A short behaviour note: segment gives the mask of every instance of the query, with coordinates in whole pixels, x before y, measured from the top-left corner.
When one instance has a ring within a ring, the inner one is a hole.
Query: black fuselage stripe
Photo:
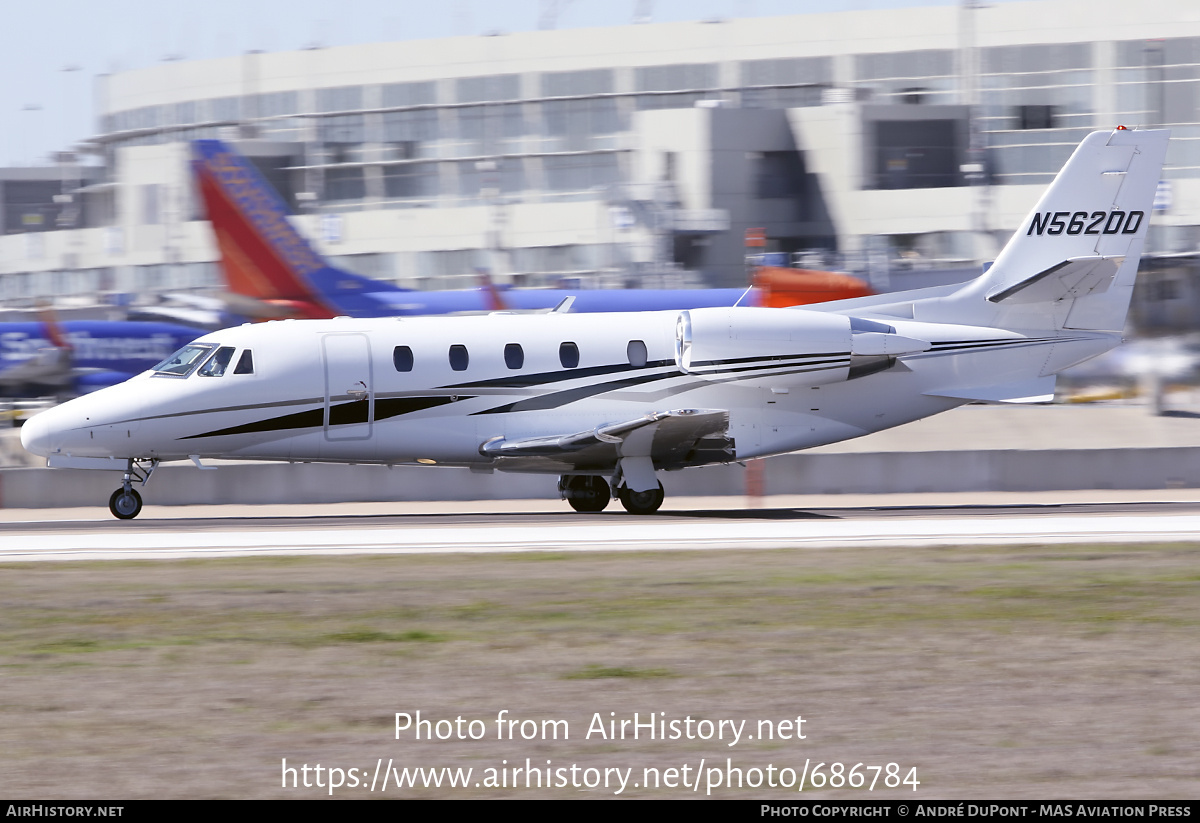
[[[1007,338],[976,340],[942,341],[932,343],[933,347],[937,349],[976,346],[1000,346],[1017,344],[1062,342],[1079,338],[1065,338],[1051,337],[1049,338]]]
[[[635,370],[643,373],[626,378],[551,392],[472,413],[478,415],[553,409],[593,396],[648,383],[687,376],[678,372],[646,372],[672,365],[672,361],[655,361],[642,368],[623,364],[509,377],[450,385],[434,391],[462,388],[520,388]],[[695,364],[690,368],[719,367],[690,373],[695,377],[705,378],[735,375],[729,382],[761,376],[770,377],[846,368],[849,364],[849,352],[800,355],[770,355],[707,361]],[[380,395],[374,399],[374,417],[369,417],[370,403],[360,400],[329,405],[329,426],[357,424],[402,416],[474,397],[441,395],[392,397]],[[326,425],[324,404],[318,407],[179,438],[183,440],[322,427]],[[1025,338],[943,342],[933,344],[935,348],[924,356],[938,355],[955,351],[988,349],[1060,342],[1061,338]],[[319,398],[158,415],[129,421],[135,422],[310,403],[322,403]],[[781,361],[810,359],[807,363],[787,363]],[[748,364],[737,368],[719,368],[742,363]]]
[[[675,360],[651,361],[644,366],[636,367],[626,363],[539,373],[527,375],[517,375],[450,385],[442,387],[446,389],[469,388],[473,389],[488,388],[525,388],[553,383],[634,371],[647,371],[675,366]],[[816,362],[824,362],[832,358],[843,358],[849,356],[849,352],[833,352],[793,354],[759,355],[718,360],[702,361],[691,364],[690,368],[770,361],[799,360],[812,360]]]
[[[626,363],[537,373],[525,375],[517,375],[450,385],[445,388],[524,388],[569,380],[595,377],[623,372],[656,369],[674,365],[674,360],[661,360],[649,362],[643,366],[636,366]]]
[[[742,374],[746,372],[772,372],[764,376],[777,376],[835,369],[848,368],[848,359],[834,365],[808,366],[797,368],[778,363],[706,372],[702,374],[688,375],[680,373],[643,376],[545,394],[472,413],[480,415],[527,411],[547,410],[560,407],[593,396],[651,382],[691,376],[703,379],[730,374],[741,374],[730,381],[754,378],[756,374]]]
[[[958,351],[983,350],[988,350],[1037,345],[1053,344],[1061,341],[1055,337],[1046,339],[1034,339],[1012,340],[1002,342],[947,344],[935,344],[935,348],[926,354],[937,354],[950,353]]]
[[[294,429],[320,427],[324,425],[324,406],[300,412],[251,422],[221,429],[179,438],[181,440],[188,440],[207,437],[256,433],[261,433]]]
[[[325,425],[325,410],[323,406],[306,411],[265,419],[181,438],[181,440],[220,436],[281,431],[303,428],[319,428]],[[377,399],[374,405],[374,420],[378,421],[412,413],[454,402],[454,398],[447,396],[411,397],[388,399]],[[370,404],[365,401],[359,400],[329,406],[329,426],[356,424],[368,422]],[[469,397],[462,397],[458,400],[473,399]]]
[[[700,371],[695,366],[691,366],[688,373],[699,376],[708,375],[730,374],[751,371],[764,371],[774,369],[790,369],[789,373],[820,370],[831,368],[847,367],[850,362],[848,354],[840,358],[810,363],[786,363],[775,361],[761,362],[755,365],[748,365],[737,368],[718,368]],[[720,360],[712,362],[720,364]]]
[[[758,355],[736,358],[701,361],[690,364],[689,368],[711,365],[728,365],[766,361],[800,360],[809,359],[820,361],[847,357],[851,354],[848,350],[838,352],[830,352],[795,354]]]
[[[119,425],[125,423],[140,423],[155,420],[189,417],[221,412],[245,411],[257,409],[277,409],[283,406],[307,405],[317,403],[322,403],[323,399],[318,397],[284,401],[239,405],[169,413],[114,421],[111,425]]]
[[[595,395],[656,381],[684,376],[678,373],[635,376],[625,379],[590,385],[545,394],[473,413],[478,415],[525,411],[544,410],[559,407]]]

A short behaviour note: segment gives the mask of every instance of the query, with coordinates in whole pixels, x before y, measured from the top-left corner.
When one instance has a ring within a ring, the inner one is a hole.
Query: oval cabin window
[[[575,368],[579,365],[580,357],[577,345],[573,342],[565,342],[560,345],[559,353],[561,365],[565,368],[571,369]]]
[[[505,344],[504,353],[504,358],[506,366],[512,370],[522,369],[524,358],[522,345],[514,343]]]
[[[627,346],[627,358],[630,365],[635,368],[640,368],[645,366],[648,361],[648,356],[646,344],[640,340],[631,340]]]
[[[396,371],[401,372],[407,372],[412,371],[414,363],[413,353],[410,347],[406,346],[396,346],[393,351],[393,361]]]

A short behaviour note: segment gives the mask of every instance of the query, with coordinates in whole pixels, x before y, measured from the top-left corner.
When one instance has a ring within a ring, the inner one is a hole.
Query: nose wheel
[[[141,511],[143,504],[141,496],[133,487],[133,483],[137,482],[144,486],[149,480],[159,463],[159,459],[147,459],[129,458],[121,487],[114,491],[109,500],[109,510],[115,517],[125,520],[135,518]]]
[[[120,519],[127,520],[136,517],[141,511],[143,504],[141,496],[135,489],[122,487],[114,491],[109,500],[109,509],[114,516]]]

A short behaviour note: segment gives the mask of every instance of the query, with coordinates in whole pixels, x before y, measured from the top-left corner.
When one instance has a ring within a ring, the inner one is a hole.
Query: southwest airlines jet
[[[179,347],[206,333],[205,329],[169,323],[94,320],[57,322],[39,321],[0,323],[0,396],[21,397],[77,395],[122,382],[135,375],[152,368]]]
[[[287,204],[244,156],[219,140],[199,140],[192,143],[193,172],[214,233],[228,287],[235,296],[259,301],[261,317],[330,318],[340,316],[364,317],[442,314],[507,310],[550,310],[571,297],[570,311],[576,313],[665,310],[729,306],[793,305],[870,294],[861,280],[846,275],[813,271],[798,280],[796,270],[780,270],[784,275],[775,289],[499,289],[487,284],[483,288],[451,291],[423,291],[404,289],[382,281],[373,280],[330,265],[290,223]],[[247,311],[244,300],[238,311]]]

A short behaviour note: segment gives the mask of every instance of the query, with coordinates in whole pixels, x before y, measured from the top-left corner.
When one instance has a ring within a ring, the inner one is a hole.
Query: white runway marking
[[[165,559],[210,556],[466,553],[569,551],[705,550],[749,548],[822,548],[873,545],[928,545],[1191,541],[1200,539],[1200,515],[1140,515],[1092,516],[844,520],[796,520],[785,522],[690,523],[646,521],[626,524],[427,528],[339,528],[300,530],[159,531],[108,533],[7,533],[0,551],[0,561],[139,559]]]

